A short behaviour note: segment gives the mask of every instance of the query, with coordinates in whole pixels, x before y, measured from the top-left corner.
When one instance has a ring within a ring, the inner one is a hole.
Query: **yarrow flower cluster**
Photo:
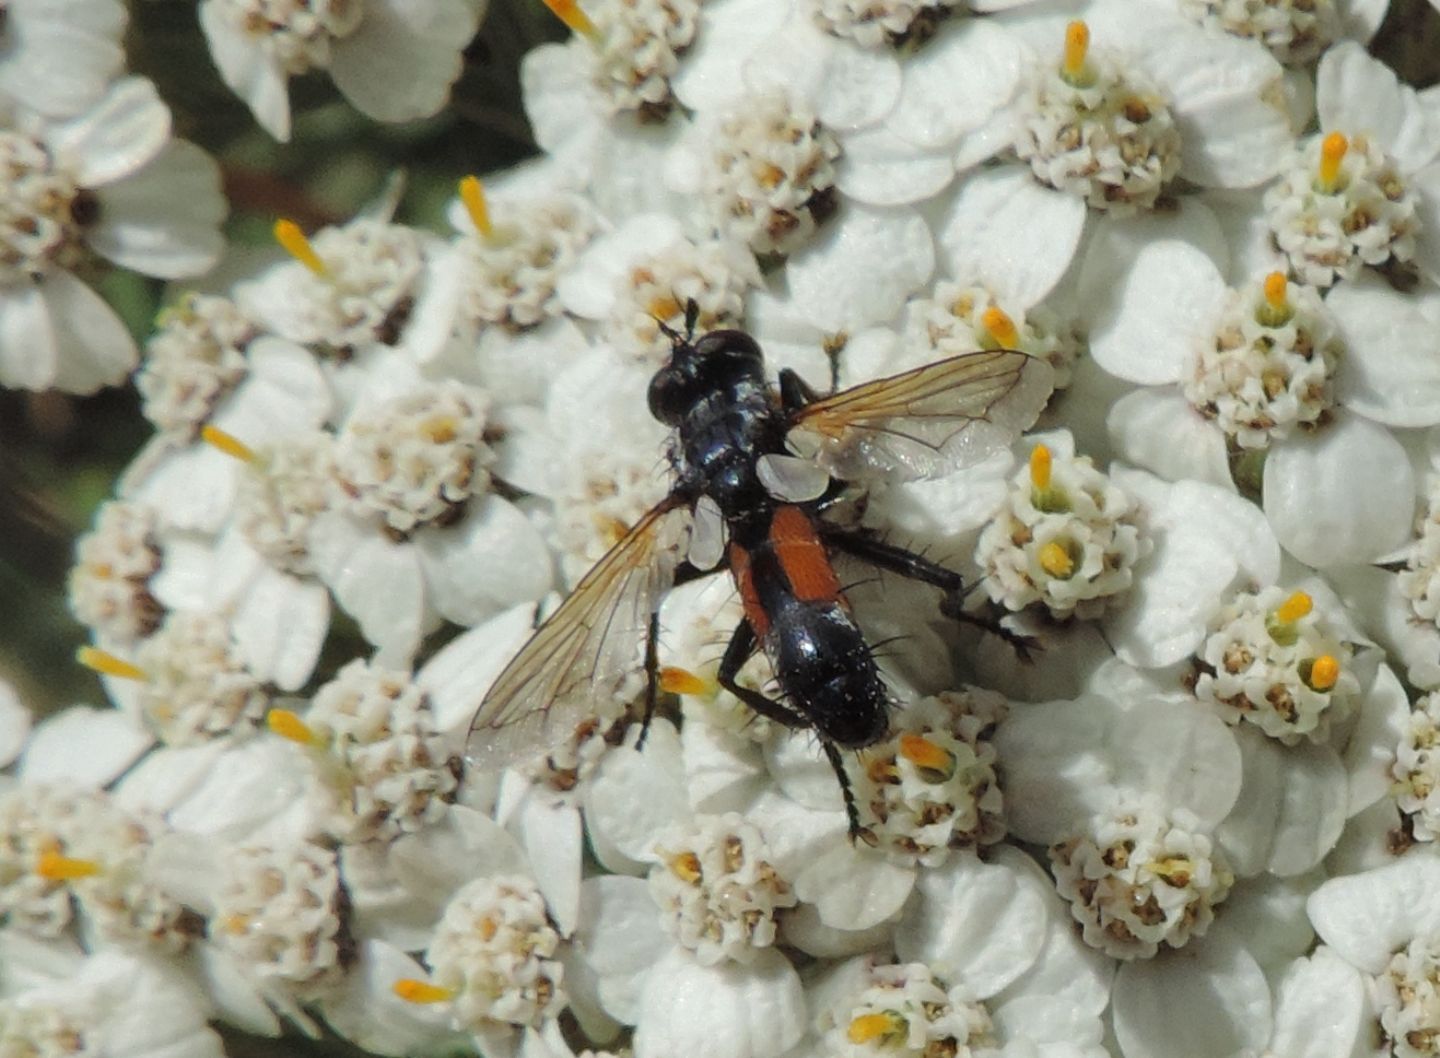
[[[1327,737],[1333,724],[1343,721],[1353,709],[1360,687],[1351,665],[1354,649],[1334,636],[1307,594],[1272,586],[1256,594],[1241,593],[1217,612],[1198,658],[1200,672],[1194,689],[1201,700],[1215,704],[1228,723],[1252,722],[1268,735],[1290,746],[1304,739],[1320,741]]]
[[[1173,1050],[1176,1023],[1194,1054],[1428,1054],[1440,1038],[1439,737],[1440,689],[1440,500],[1422,476],[1440,422],[1440,195],[1436,108],[1366,50],[1386,2],[1027,0],[546,0],[575,38],[537,46],[517,64],[537,158],[481,179],[456,173],[447,234],[409,224],[399,176],[349,219],[311,225],[266,216],[281,255],[239,252],[168,303],[139,345],[99,296],[127,288],[120,268],[165,281],[197,277],[221,257],[219,176],[146,81],[122,75],[126,9],[116,0],[8,0],[0,35],[0,385],[85,393],[131,374],[152,433],[77,546],[68,599],[112,707],[74,706],[37,721],[25,704],[50,683],[18,665],[0,695],[0,1051],[220,1058],[212,1021],[274,1037],[294,1030],[380,1055],[671,1056],[1067,1054],[1143,1058]],[[436,115],[468,61],[505,47],[506,28],[469,47],[487,5],[477,0],[202,0],[197,11],[218,72],[273,137],[305,139],[349,105],[373,121]],[[677,433],[655,374],[682,342],[742,330],[685,385],[700,404]],[[288,83],[319,74],[347,100],[320,113]],[[232,186],[248,203],[281,187],[236,171]],[[73,407],[41,397],[16,404],[37,421]]]

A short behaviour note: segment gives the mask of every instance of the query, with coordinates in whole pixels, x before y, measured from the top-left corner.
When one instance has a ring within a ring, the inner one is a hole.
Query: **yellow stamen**
[[[278,219],[273,226],[274,237],[279,245],[295,259],[317,276],[323,277],[328,274],[328,269],[299,225],[289,219]]]
[[[693,852],[686,851],[670,858],[668,864],[670,871],[683,881],[690,884],[698,883],[702,877],[702,869],[698,856]]]
[[[662,667],[659,672],[659,688],[665,692],[682,695],[705,696],[713,694],[715,690],[714,681],[701,676],[688,670],[676,667]]]
[[[273,708],[266,715],[266,724],[272,732],[291,741],[304,745],[321,745],[325,740],[302,720],[296,712],[281,708]]]
[[[1274,611],[1274,616],[1277,621],[1286,624],[1291,624],[1306,616],[1312,611],[1313,601],[1309,595],[1301,591],[1296,591],[1285,602]]]
[[[858,1045],[876,1041],[899,1032],[905,1023],[896,1013],[884,1012],[857,1016],[850,1023],[847,1030],[847,1036],[850,1042]]]
[[[405,978],[398,980],[392,985],[392,992],[401,999],[412,1004],[430,1004],[448,1001],[455,996],[457,990],[432,984],[423,980]]]
[[[477,232],[484,238],[489,239],[494,233],[481,181],[476,176],[470,175],[461,179],[459,183],[459,192],[461,200]]]
[[[1009,349],[1017,348],[1019,340],[1018,330],[1010,317],[1002,310],[992,305],[981,314],[981,323],[998,348]]]
[[[215,449],[240,461],[248,463],[256,463],[256,454],[252,449],[233,435],[207,423],[201,430],[201,439]]]
[[[105,675],[138,681],[143,681],[148,677],[144,670],[108,652],[92,646],[85,646],[78,650],[76,656],[78,662],[85,667]]]
[[[251,917],[244,913],[237,912],[224,917],[220,924],[223,930],[233,936],[240,936],[247,932],[251,923]]]
[[[1052,454],[1048,447],[1042,444],[1036,446],[1030,454],[1029,465],[1030,478],[1034,489],[1042,491],[1050,487],[1053,461]]]
[[[1059,541],[1051,541],[1041,548],[1038,557],[1039,564],[1048,574],[1058,579],[1067,579],[1073,575],[1075,568],[1075,563],[1068,550]]]
[[[1339,132],[1332,132],[1326,136],[1322,142],[1317,186],[1322,192],[1331,193],[1339,190],[1340,167],[1349,146],[1347,138]]]
[[[487,916],[482,917],[479,921],[478,926],[478,932],[482,940],[489,941],[493,939],[498,932],[498,925],[493,917]]]
[[[549,9],[569,28],[593,41],[599,41],[601,36],[596,26],[574,0],[542,0]]]
[[[1073,85],[1082,85],[1088,83],[1093,76],[1088,67],[1088,49],[1090,38],[1088,27],[1082,19],[1069,22],[1066,28],[1063,59],[1061,73],[1064,80]]]
[[[94,861],[63,856],[57,852],[47,851],[40,856],[34,872],[42,878],[52,881],[71,881],[100,874],[102,870],[100,864]]]
[[[922,770],[947,774],[953,769],[954,761],[953,755],[942,746],[922,736],[908,733],[900,735],[898,749],[899,754]]]
[[[1264,304],[1257,309],[1256,316],[1257,321],[1267,327],[1283,326],[1293,316],[1293,310],[1288,301],[1288,286],[1285,274],[1278,272],[1272,272],[1265,277],[1262,286],[1264,297]]]
[[[1324,692],[1331,690],[1335,685],[1340,674],[1340,668],[1338,660],[1333,656],[1326,654],[1314,659],[1311,666],[1307,683],[1313,690]]]
[[[422,425],[422,431],[428,440],[437,445],[451,443],[458,435],[458,421],[455,416],[437,415],[425,421]]]

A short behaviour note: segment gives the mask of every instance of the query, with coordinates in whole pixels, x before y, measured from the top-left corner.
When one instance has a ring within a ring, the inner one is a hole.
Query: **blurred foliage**
[[[405,169],[409,181],[398,219],[444,231],[443,208],[460,176],[506,167],[536,151],[519,99],[519,62],[529,47],[565,33],[538,0],[493,0],[479,36],[466,51],[466,67],[448,109],[436,118],[400,126],[380,126],[352,110],[323,75],[292,82],[294,134],[289,144],[277,144],[255,125],[247,109],[220,82],[197,24],[193,0],[136,0],[127,45],[132,70],[152,78],[174,111],[176,133],[199,143],[220,160],[233,213],[226,232],[236,246],[268,246],[274,218],[289,216],[308,228],[346,219],[378,194],[391,171]],[[115,479],[150,434],[132,390],[124,388],[85,398],[0,390],[0,676],[15,682],[24,700],[44,712],[75,702],[104,700],[96,680],[72,661],[84,637],[65,607],[65,580],[75,536],[87,529],[97,505],[110,495]],[[1371,50],[1419,87],[1440,81],[1440,17],[1426,0],[1391,0],[1390,13]],[[142,341],[164,293],[161,284],[117,272],[104,283],[103,291]]]

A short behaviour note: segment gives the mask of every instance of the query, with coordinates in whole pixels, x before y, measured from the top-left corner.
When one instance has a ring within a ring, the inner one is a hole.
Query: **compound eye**
[[[695,344],[696,351],[700,358],[709,358],[719,356],[729,359],[761,362],[762,353],[758,344],[753,337],[743,331],[730,329],[708,332]]]
[[[688,403],[685,397],[685,387],[683,378],[670,367],[661,369],[653,378],[648,389],[647,399],[650,412],[658,420],[667,425],[673,426],[678,424],[687,409]]]

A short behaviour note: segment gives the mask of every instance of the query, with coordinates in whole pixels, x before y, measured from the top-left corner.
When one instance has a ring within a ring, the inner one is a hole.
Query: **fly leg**
[[[937,587],[942,591],[940,611],[946,617],[976,626],[1004,640],[1024,660],[1030,660],[1030,651],[1039,645],[1030,637],[1016,634],[994,620],[964,610],[964,602],[967,590],[960,574],[907,549],[877,539],[865,533],[821,524],[821,533],[823,541],[838,550],[884,570]]]
[[[636,750],[643,748],[658,701],[660,679],[659,672],[658,643],[660,630],[659,611],[651,612],[647,628],[644,652],[644,671],[646,684],[641,732],[636,742]],[[677,586],[710,574],[716,570],[701,570],[683,560],[676,568],[673,577],[673,585]],[[724,568],[724,562],[715,569]]]
[[[795,412],[818,400],[821,395],[815,390],[797,373],[786,367],[779,372],[779,385],[782,407],[786,412]]]
[[[732,636],[720,663],[716,678],[720,686],[733,694],[758,714],[790,728],[807,728],[812,726],[808,718],[789,707],[756,691],[741,686],[735,681],[740,669],[755,651],[757,643],[753,628],[748,620],[742,620]],[[868,832],[860,825],[858,811],[849,777],[838,751],[832,744],[822,738],[821,745],[841,787],[847,818],[850,837],[865,839]]]

